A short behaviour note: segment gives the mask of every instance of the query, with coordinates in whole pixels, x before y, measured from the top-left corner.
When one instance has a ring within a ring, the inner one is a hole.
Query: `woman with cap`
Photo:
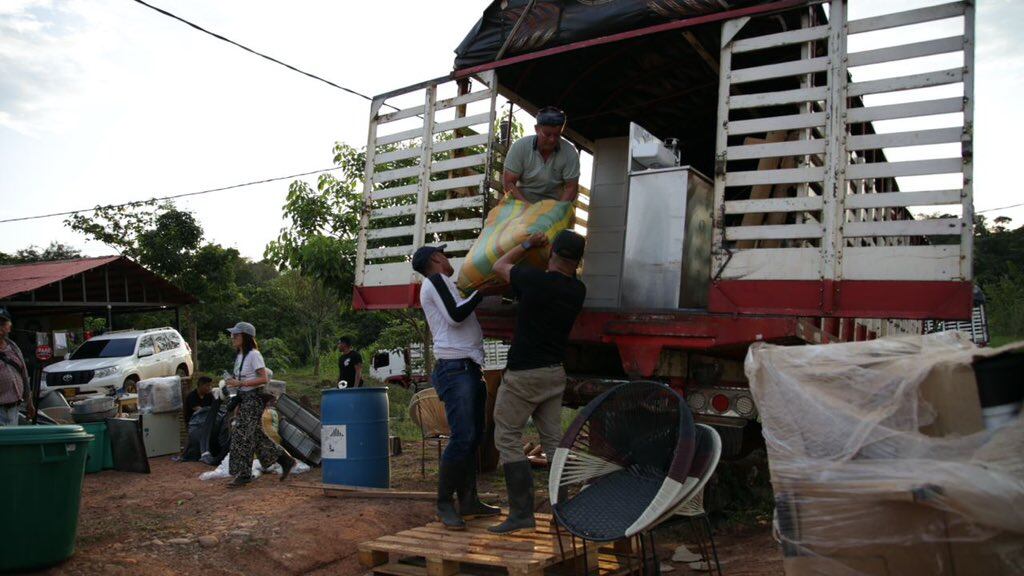
[[[275,462],[282,466],[281,481],[287,478],[296,462],[285,450],[270,439],[262,429],[262,416],[267,399],[262,390],[269,381],[266,366],[255,339],[255,326],[246,322],[239,322],[228,331],[232,338],[232,344],[237,351],[232,377],[225,381],[226,387],[238,389],[238,413],[231,434],[229,473],[233,476],[228,487],[240,487],[253,481],[251,470],[254,455],[258,456],[263,467],[269,467]]]

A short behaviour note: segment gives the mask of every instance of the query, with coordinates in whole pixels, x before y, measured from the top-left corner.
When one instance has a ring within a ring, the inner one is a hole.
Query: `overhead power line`
[[[1024,206],[1024,203],[1018,203],[1016,204],[999,207],[975,211],[975,214],[979,214],[989,212],[998,211]]]
[[[340,85],[314,74],[305,71],[270,56],[257,51],[221,35],[206,29],[192,22],[161,8],[152,5],[142,0],[133,0],[136,2],[157,12],[179,21],[193,28],[220,40],[224,41],[255,55],[285,67],[293,71],[314,79],[333,87],[367,100],[372,101],[371,97],[349,88]],[[399,108],[385,104],[396,111]]]
[[[70,215],[80,213],[94,212],[98,209],[106,209],[126,207],[140,205],[152,202],[195,196],[255,185],[296,178],[309,175],[333,171],[341,169],[340,167],[331,167],[302,173],[237,184],[223,187],[209,189],[193,192],[157,197],[145,200],[139,200],[117,204],[106,205],[90,208],[31,216],[12,218],[0,220],[0,223],[7,223],[40,219]]]

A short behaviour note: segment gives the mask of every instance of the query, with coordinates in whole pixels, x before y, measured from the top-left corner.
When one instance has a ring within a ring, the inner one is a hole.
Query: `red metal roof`
[[[58,281],[107,264],[122,258],[121,256],[106,256],[100,257],[0,266],[0,298],[7,298],[20,293],[40,288]]]

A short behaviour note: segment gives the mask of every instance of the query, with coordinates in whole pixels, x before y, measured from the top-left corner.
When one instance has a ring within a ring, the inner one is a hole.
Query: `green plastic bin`
[[[78,521],[81,491],[88,446],[93,437],[78,425],[57,426],[26,426],[0,427],[0,485],[4,493],[0,502],[0,573],[17,572],[41,568],[60,562],[73,554]]]
[[[105,470],[113,469],[113,465],[112,450],[108,433],[106,422],[79,423],[85,432],[94,436],[88,447],[87,457],[85,467],[85,474],[98,472]]]

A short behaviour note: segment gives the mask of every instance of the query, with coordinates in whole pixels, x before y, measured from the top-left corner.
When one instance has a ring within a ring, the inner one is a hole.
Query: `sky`
[[[330,167],[335,141],[359,147],[365,146],[369,102],[251,55],[129,0],[0,0],[0,220],[195,191]],[[455,48],[481,15],[487,1],[328,1],[276,2],[249,0],[152,0],[154,4],[248,46],[364,94],[374,95],[450,72]],[[1017,153],[1024,122],[1019,103],[1024,89],[1024,1],[978,0],[975,147],[975,206],[977,211],[1020,202]],[[178,201],[178,207],[193,211],[205,228],[206,240],[237,248],[245,256],[258,259],[283,226],[281,212],[289,182],[280,181]],[[87,255],[111,254],[114,250],[65,228],[62,217],[0,224],[0,252],[58,241],[77,247]],[[852,0],[851,18],[876,14],[891,4],[882,0]],[[1024,208],[987,214],[1013,216],[1016,225],[1024,224]],[[906,0],[906,8],[938,3],[933,0]]]

